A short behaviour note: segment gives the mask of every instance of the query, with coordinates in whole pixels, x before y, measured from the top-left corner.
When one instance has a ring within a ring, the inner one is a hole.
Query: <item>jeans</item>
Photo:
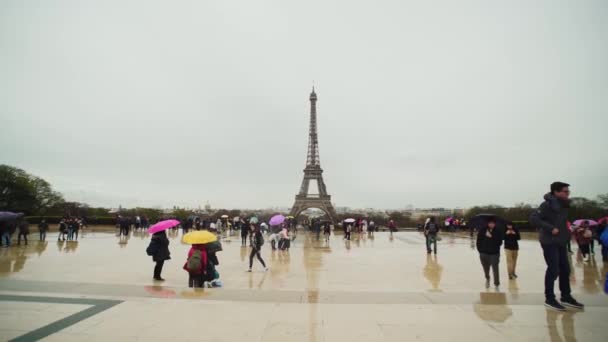
[[[46,231],[40,231],[40,241],[45,241],[46,237]]]
[[[2,234],[2,238],[1,242],[6,244],[4,245],[7,247],[9,247],[11,243],[11,234],[9,232],[5,232]]]
[[[498,286],[500,284],[499,277],[499,272],[498,268],[499,266],[500,254],[490,254],[480,253],[480,259],[486,280],[490,279],[489,271],[491,267],[493,272],[494,285]]]
[[[260,250],[256,249],[257,248],[252,248],[250,256],[250,260],[249,267],[251,270],[253,263],[254,258],[256,255],[258,259],[261,263],[263,267],[266,267],[265,263],[260,254]]]
[[[547,269],[545,275],[545,296],[547,301],[556,299],[554,292],[554,281],[559,278],[559,286],[562,298],[570,298],[571,294],[570,282],[569,277],[570,273],[570,269],[567,250],[565,244],[564,246],[558,245],[545,245],[541,245],[543,250],[543,254],[547,265]]]
[[[426,241],[427,253],[431,253],[431,245],[433,245],[435,255],[436,253],[437,255],[437,237],[438,236],[429,234],[429,235],[426,236]]]

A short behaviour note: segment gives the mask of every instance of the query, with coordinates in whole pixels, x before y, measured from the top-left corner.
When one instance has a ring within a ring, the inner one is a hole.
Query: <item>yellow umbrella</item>
[[[183,236],[182,240],[184,243],[191,244],[206,244],[208,243],[217,241],[217,236],[212,233],[208,231],[202,230],[204,231],[193,231],[188,233]]]

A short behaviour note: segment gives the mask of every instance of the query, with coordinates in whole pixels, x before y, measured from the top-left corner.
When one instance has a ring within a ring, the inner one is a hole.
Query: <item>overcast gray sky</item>
[[[308,98],[313,80],[318,94],[318,119],[321,161],[328,190],[336,206],[399,208],[413,203],[416,207],[539,202],[549,183],[557,179],[572,182],[574,195],[592,196],[608,191],[608,1],[532,1],[206,1],[96,0],[51,1],[3,0],[0,7],[0,162],[16,166],[47,179],[69,199],[107,206],[202,205],[208,200],[213,207],[291,206],[300,185],[306,156],[309,109]]]

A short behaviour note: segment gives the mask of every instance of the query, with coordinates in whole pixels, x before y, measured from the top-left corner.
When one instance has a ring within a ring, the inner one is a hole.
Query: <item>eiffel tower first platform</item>
[[[329,218],[335,224],[336,215],[335,210],[331,202],[331,196],[327,194],[326,186],[322,178],[323,171],[320,164],[317,128],[317,117],[316,108],[317,96],[313,88],[310,97],[310,117],[309,138],[306,168],[303,170],[304,176],[299,192],[295,198],[295,202],[290,213],[292,216],[297,217],[303,211],[310,208],[314,208],[321,209]],[[318,188],[318,194],[309,194],[309,186],[311,180],[316,181]]]

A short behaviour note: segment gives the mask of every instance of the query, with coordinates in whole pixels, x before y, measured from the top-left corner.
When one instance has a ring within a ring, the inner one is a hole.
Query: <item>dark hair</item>
[[[563,182],[555,181],[557,182],[553,182],[550,186],[550,189],[552,194],[556,192],[561,192],[563,188],[571,186],[568,184]]]

